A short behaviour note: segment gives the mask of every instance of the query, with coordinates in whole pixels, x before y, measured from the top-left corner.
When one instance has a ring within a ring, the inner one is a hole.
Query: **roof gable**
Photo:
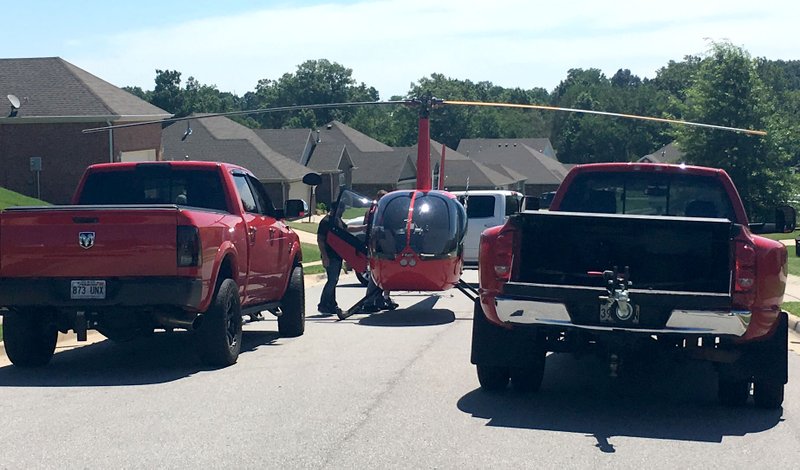
[[[169,124],[162,132],[162,144],[166,160],[179,160],[186,159],[206,161],[218,161],[237,164],[249,169],[257,177],[262,180],[279,180],[298,181],[309,171],[304,166],[272,149],[250,129],[226,117],[219,116],[188,121],[192,132],[184,138],[187,128],[178,123]]]
[[[75,120],[113,120],[117,122],[159,119],[171,116],[169,113],[121,89],[58,57],[44,58],[14,59],[0,59],[0,94],[4,95],[13,94],[20,99],[21,105],[15,118],[19,120],[31,118],[55,118]]]

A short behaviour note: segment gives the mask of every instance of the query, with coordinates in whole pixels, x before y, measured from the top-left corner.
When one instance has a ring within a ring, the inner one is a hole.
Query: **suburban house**
[[[161,143],[163,150],[163,160],[187,160],[218,161],[240,165],[250,170],[264,185],[275,207],[282,207],[287,199],[302,199],[309,202],[309,187],[301,181],[308,169],[296,161],[283,155],[267,145],[255,131],[226,117],[204,117],[199,113],[196,119],[172,123],[163,128]]]
[[[680,163],[685,162],[685,154],[678,148],[677,143],[673,141],[663,147],[652,153],[644,156],[639,159],[638,162],[643,163]]]
[[[502,165],[520,174],[525,176],[524,194],[537,196],[543,193],[556,190],[568,172],[568,167],[562,164],[556,159],[554,150],[548,139],[463,139],[459,142],[458,151],[468,158],[489,165]]]
[[[440,167],[442,150],[445,152],[444,177],[444,189],[452,191],[462,191],[470,189],[505,189],[522,191],[526,177],[515,171],[502,165],[496,164],[489,165],[468,158],[455,150],[444,147],[441,143],[431,140],[430,146],[431,150],[431,165],[433,169],[434,187],[438,187],[438,178],[442,172]],[[410,147],[410,152],[416,159],[417,151],[417,146]]]
[[[389,191],[397,189],[412,188],[416,187],[416,170],[414,163],[416,156],[411,157],[406,149],[398,149],[390,147],[338,121],[331,121],[318,132],[319,139],[323,143],[327,141],[344,146],[353,164],[351,186],[353,190],[366,196],[371,196],[381,189]]]
[[[88,165],[103,162],[155,160],[160,158],[161,136],[161,124],[146,125],[92,133],[82,133],[86,129],[119,124],[157,120],[170,117],[169,113],[144,101],[58,57],[41,58],[0,59],[0,96],[8,111],[0,113],[0,186],[17,192],[53,203],[68,203],[82,173]]]
[[[255,133],[268,145],[287,157],[306,168],[306,172],[313,172],[319,174],[322,178],[321,184],[316,187],[313,202],[310,193],[305,199],[315,204],[322,203],[327,206],[337,198],[340,186],[345,186],[349,187],[352,183],[352,176],[354,165],[349,155],[348,148],[343,141],[327,138],[323,140],[320,135],[321,131],[313,131],[309,129],[254,129]]]

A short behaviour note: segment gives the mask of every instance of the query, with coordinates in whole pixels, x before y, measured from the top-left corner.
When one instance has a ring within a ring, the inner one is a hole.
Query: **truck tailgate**
[[[657,291],[702,292],[729,294],[731,270],[731,238],[735,227],[727,219],[664,217],[556,212],[535,212],[517,215],[517,219],[522,229],[521,258],[526,261],[519,267],[518,282],[596,287],[604,288],[604,280],[596,274],[608,270],[629,268],[633,288]]]
[[[85,277],[176,276],[176,223],[178,210],[174,205],[159,206],[69,206],[38,208],[15,208],[5,211],[0,218],[0,277]]]

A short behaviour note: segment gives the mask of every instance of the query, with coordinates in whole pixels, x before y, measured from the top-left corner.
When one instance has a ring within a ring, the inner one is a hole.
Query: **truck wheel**
[[[543,377],[545,365],[545,353],[541,352],[541,357],[537,357],[533,365],[522,367],[514,367],[510,368],[510,375],[511,383],[516,391],[524,393],[530,393],[538,391],[540,389]]]
[[[775,409],[780,408],[784,399],[784,384],[774,381],[765,381],[755,381],[753,387],[753,396],[755,405],[760,408],[769,409]]]
[[[242,331],[242,321],[240,301],[238,293],[238,285],[231,279],[224,279],[218,288],[211,305],[204,315],[198,333],[201,359],[208,365],[225,367],[236,363],[241,349]]]
[[[721,404],[728,406],[732,406],[736,407],[743,406],[746,402],[749,396],[750,388],[750,382],[747,380],[731,380],[722,378],[718,378],[718,398]]]
[[[478,364],[476,366],[478,379],[481,387],[484,391],[492,392],[504,390],[508,385],[510,374],[509,368],[500,366],[490,366]]]
[[[56,327],[49,315],[42,311],[32,310],[12,311],[6,312],[3,318],[3,336],[6,353],[9,359],[15,366],[24,367],[40,367],[48,364],[54,354],[58,332]]]
[[[278,326],[279,334],[284,337],[296,337],[300,336],[304,333],[305,321],[305,313],[304,278],[302,266],[295,266],[292,270],[288,286],[281,303],[281,314],[278,318]]]

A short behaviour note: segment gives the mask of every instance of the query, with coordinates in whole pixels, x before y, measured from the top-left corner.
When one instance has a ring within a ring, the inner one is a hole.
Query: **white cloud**
[[[708,47],[707,39],[728,40],[755,55],[776,59],[797,59],[794,34],[799,15],[793,2],[779,0],[756,3],[720,1],[698,2],[683,0],[656,3],[626,0],[611,4],[593,1],[539,2],[500,0],[489,2],[445,0],[434,2],[418,0],[385,0],[373,2],[273,8],[237,15],[177,23],[169,28],[127,31],[94,41],[94,47],[64,58],[117,85],[136,85],[152,90],[156,69],[180,70],[184,79],[193,76],[204,84],[215,84],[222,90],[241,94],[254,89],[259,78],[277,79],[284,73],[294,72],[304,60],[326,58],[353,69],[355,79],[377,88],[383,98],[407,92],[410,83],[433,73],[509,86],[554,88],[570,68],[599,68],[610,75],[620,68],[629,68],[637,75],[650,77],[670,60],[680,60],[686,55],[703,53]]]

